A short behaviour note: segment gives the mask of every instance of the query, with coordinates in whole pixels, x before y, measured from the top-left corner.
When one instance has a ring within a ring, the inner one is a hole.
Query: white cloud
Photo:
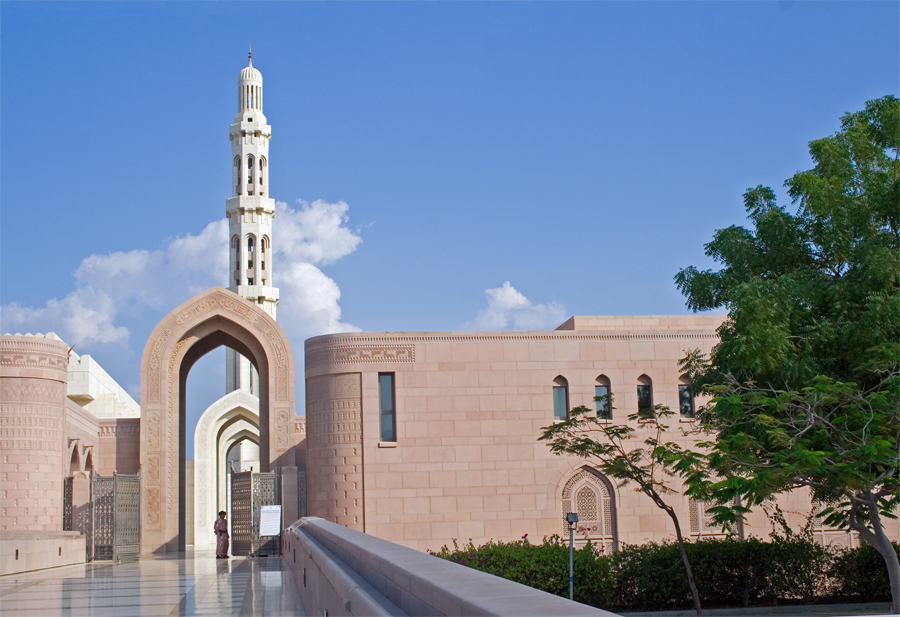
[[[474,320],[460,326],[465,330],[499,330],[503,329],[528,330],[553,329],[565,320],[565,307],[555,302],[547,304],[533,304],[507,281],[500,287],[486,290],[487,306],[479,310]]]
[[[76,288],[61,300],[51,299],[42,308],[24,307],[14,303],[0,307],[0,332],[57,332],[63,340],[89,350],[103,345],[129,347],[130,331],[118,322],[124,314],[137,316],[149,309],[156,319],[202,291],[216,285],[227,285],[228,259],[228,223],[223,219],[211,223],[197,235],[187,235],[169,240],[157,251],[137,250],[90,256],[84,259],[75,273]],[[272,242],[275,250],[274,282],[280,289],[279,320],[291,340],[295,353],[302,353],[302,342],[307,336],[358,329],[340,321],[340,291],[336,283],[315,266],[329,264],[353,252],[362,240],[358,235],[346,227],[348,206],[345,202],[331,204],[320,200],[309,204],[303,202],[297,211],[278,201]],[[138,354],[142,351],[143,341],[135,343]]]
[[[300,205],[300,210],[292,210],[283,202],[276,202],[276,216],[274,225],[276,245],[275,252],[283,255],[289,264],[300,262],[316,265],[327,265],[353,252],[361,242],[361,237],[343,225],[348,221],[347,213],[349,206],[343,201],[333,204],[318,200],[310,204],[302,200],[297,200]]]

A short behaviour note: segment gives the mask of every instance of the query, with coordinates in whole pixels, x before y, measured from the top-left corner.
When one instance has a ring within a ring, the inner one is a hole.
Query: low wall
[[[0,533],[0,575],[13,574],[61,566],[85,563],[86,553],[85,536],[73,531],[25,531],[3,530]]]
[[[301,519],[289,527],[284,534],[283,559],[292,569],[306,613],[312,615],[344,616],[433,615],[589,616],[598,617],[614,614],[575,602],[423,553],[314,517]]]

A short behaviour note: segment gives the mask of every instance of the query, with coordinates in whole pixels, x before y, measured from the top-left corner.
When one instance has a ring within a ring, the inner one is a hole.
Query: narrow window
[[[388,442],[396,442],[395,411],[394,373],[378,373],[379,385],[380,419],[381,441]]]
[[[253,161],[252,157],[248,157],[247,167],[248,169],[247,183],[252,185],[253,181]]]
[[[264,158],[261,157],[259,160],[259,184],[263,186],[264,175],[263,170],[264,172]]]
[[[612,402],[610,394],[611,391],[609,379],[604,375],[600,375],[596,380],[595,389],[595,398],[597,417],[604,419],[612,419]]]
[[[236,234],[232,239],[232,249],[234,250],[235,260],[235,266],[234,279],[235,285],[240,285],[240,265],[241,261],[240,252],[240,245],[239,238]]]
[[[638,380],[637,390],[638,402],[638,406],[639,410],[650,409],[653,405],[652,380],[644,374]]]
[[[563,377],[559,376],[554,379],[553,394],[553,398],[554,418],[562,420],[567,419],[569,408],[568,381]]]
[[[690,383],[687,377],[682,376],[678,387],[679,393],[679,404],[681,416],[689,418],[694,417],[695,409],[694,399],[690,389]]]
[[[254,250],[254,238],[250,235],[247,240],[247,268],[249,269],[253,268]]]

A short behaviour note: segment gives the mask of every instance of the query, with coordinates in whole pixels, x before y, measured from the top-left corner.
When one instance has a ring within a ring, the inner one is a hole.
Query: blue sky
[[[140,358],[146,338],[165,313],[211,284],[224,284],[227,273],[220,231],[231,175],[228,127],[235,115],[237,78],[250,41],[264,79],[266,115],[273,129],[270,162],[271,195],[284,203],[275,228],[275,283],[283,290],[278,319],[289,334],[300,369],[305,337],[352,327],[370,331],[553,327],[572,314],[669,314],[687,311],[671,279],[680,267],[711,267],[702,250],[715,229],[744,222],[741,194],[758,183],[778,188],[793,172],[810,167],[807,142],[834,133],[844,112],[861,109],[867,100],[899,92],[900,6],[897,2],[273,3],[57,3],[3,2],[0,6],[0,298],[2,331],[55,331],[82,353],[89,353],[138,398]],[[214,353],[197,365],[190,380],[192,415],[224,392],[224,353]]]

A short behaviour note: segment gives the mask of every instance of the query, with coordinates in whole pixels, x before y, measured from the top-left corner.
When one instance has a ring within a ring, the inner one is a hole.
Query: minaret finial
[[[248,66],[252,67],[252,42],[249,47],[249,55]]]

